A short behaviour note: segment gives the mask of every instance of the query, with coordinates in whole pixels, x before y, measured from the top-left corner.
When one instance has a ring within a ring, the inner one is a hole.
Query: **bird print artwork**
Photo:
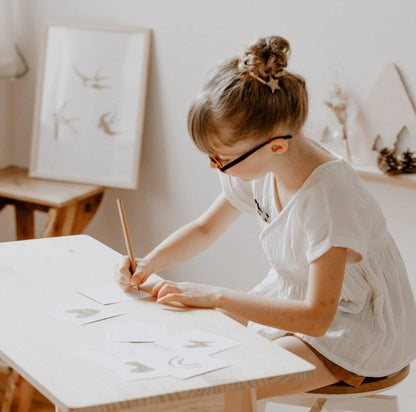
[[[114,112],[107,112],[100,116],[99,121],[97,126],[98,128],[103,130],[105,134],[112,136],[119,134],[121,133],[119,132],[118,132],[113,129],[112,130],[112,126],[116,121],[117,123],[117,114]]]
[[[100,75],[101,69],[101,67],[98,68],[93,76],[88,76],[82,73],[81,72],[75,65],[73,65],[73,69],[76,74],[81,80],[84,87],[96,89],[107,89],[110,87],[107,82],[109,78],[109,77]]]
[[[65,112],[67,104],[66,100],[57,111],[58,112],[53,112],[52,115],[54,119],[54,139],[57,140],[60,136],[61,128],[64,126],[69,128],[73,133],[77,133],[77,130],[73,127],[72,123],[77,120],[78,120],[78,118],[72,117],[67,117],[64,112]]]

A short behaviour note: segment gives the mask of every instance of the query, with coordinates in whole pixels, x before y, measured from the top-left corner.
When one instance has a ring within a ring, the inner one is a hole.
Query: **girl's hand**
[[[173,302],[178,302],[186,306],[205,308],[215,308],[222,290],[221,288],[213,286],[187,282],[175,282],[162,280],[153,287],[152,294],[153,297],[157,298],[157,303],[166,304]]]
[[[129,292],[133,290],[137,290],[140,285],[145,282],[152,273],[148,268],[149,265],[147,259],[136,259],[136,269],[133,275],[131,274],[130,269],[130,262],[128,257],[124,256],[119,263],[115,265],[114,272],[114,276],[115,280],[125,292]]]

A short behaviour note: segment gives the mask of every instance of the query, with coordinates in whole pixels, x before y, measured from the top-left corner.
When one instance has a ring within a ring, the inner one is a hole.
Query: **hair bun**
[[[267,37],[261,38],[255,43],[248,47],[240,61],[239,67],[242,73],[247,74],[253,74],[262,78],[275,74],[287,67],[287,63],[290,55],[290,45],[287,40],[279,36],[269,36]]]

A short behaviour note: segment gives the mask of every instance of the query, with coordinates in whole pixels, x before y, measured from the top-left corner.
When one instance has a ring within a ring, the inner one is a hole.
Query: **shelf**
[[[382,173],[376,166],[353,166],[356,171],[357,171],[361,178],[368,180],[373,180],[385,183],[390,184],[398,185],[408,187],[412,187],[416,188],[416,174],[403,174],[390,176]]]

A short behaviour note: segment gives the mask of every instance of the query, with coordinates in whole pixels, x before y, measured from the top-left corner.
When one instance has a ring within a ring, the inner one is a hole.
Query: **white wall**
[[[322,102],[334,80],[339,80],[346,86],[357,103],[363,100],[385,64],[393,62],[399,67],[410,95],[416,99],[416,60],[414,49],[416,4],[411,0],[313,0],[265,0],[261,1],[237,0],[212,0],[208,1],[186,0],[71,0],[15,0],[18,8],[19,41],[32,69],[29,75],[12,85],[12,160],[15,165],[27,166],[29,157],[35,85],[41,42],[43,23],[52,21],[75,23],[141,26],[153,29],[153,41],[139,187],[136,191],[108,190],[102,205],[86,232],[122,252],[124,248],[115,203],[116,196],[122,195],[125,201],[135,249],[138,255],[145,254],[173,229],[195,217],[208,206],[220,189],[215,173],[209,169],[207,159],[194,148],[186,130],[186,115],[190,101],[199,90],[208,69],[219,60],[241,51],[245,45],[260,36],[268,34],[281,34],[289,39],[293,50],[289,68],[302,74],[307,78],[311,99],[309,130],[314,131],[328,114]],[[244,216],[220,241],[203,255],[179,267],[170,269],[166,274],[177,279],[193,279],[246,289],[263,277],[267,266],[257,241],[257,224]],[[393,233],[402,251],[416,291],[416,259],[414,248],[416,189],[408,189],[377,183],[368,183],[382,204]],[[0,219],[0,241],[13,237],[11,224]],[[410,389],[406,396],[415,398]]]

